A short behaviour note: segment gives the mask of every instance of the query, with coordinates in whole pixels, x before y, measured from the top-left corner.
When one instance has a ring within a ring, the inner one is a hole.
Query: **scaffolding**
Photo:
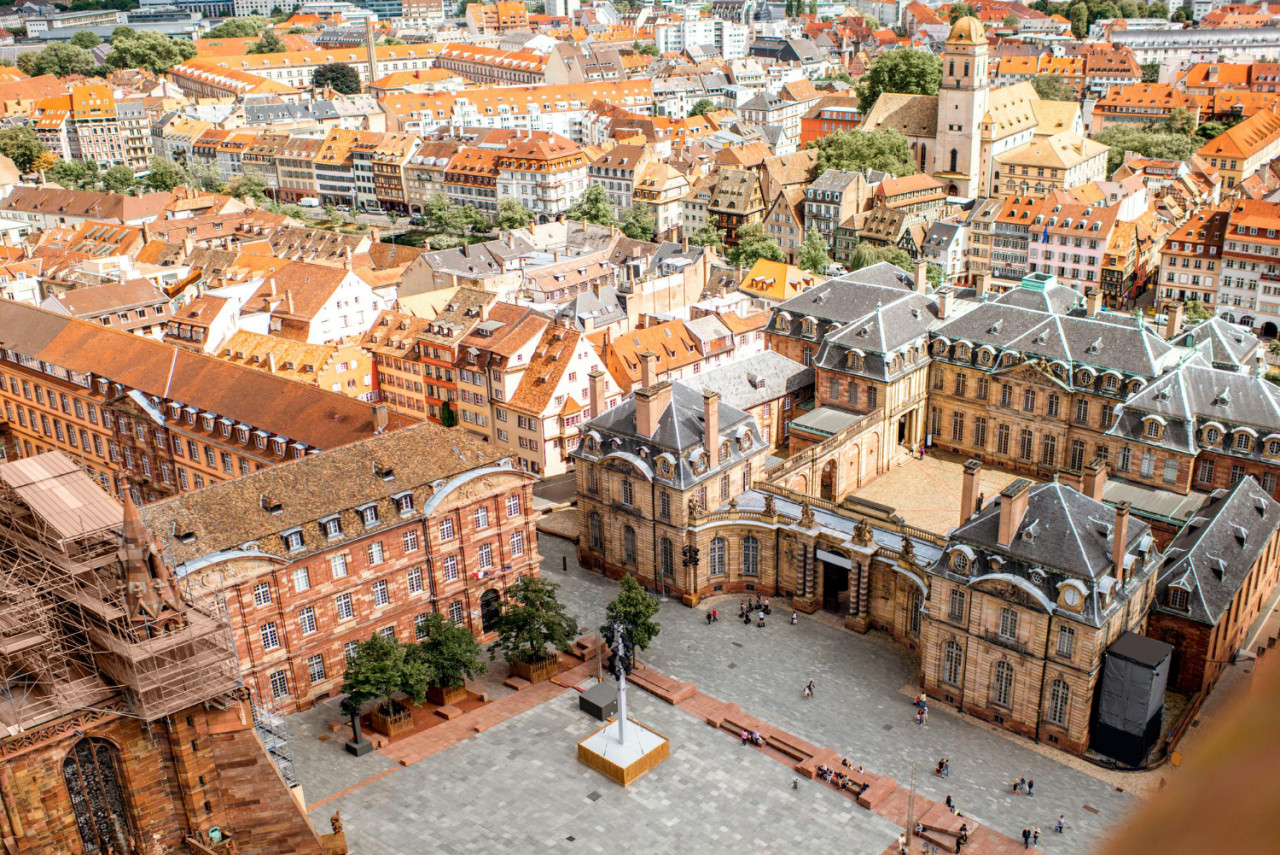
[[[229,705],[242,684],[227,615],[208,602],[176,602],[163,621],[150,620],[137,606],[139,586],[130,583],[130,562],[152,544],[128,544],[125,509],[67,455],[54,452],[0,464],[0,672],[0,724],[10,736],[52,719],[86,709],[100,708],[122,695],[132,714],[150,723],[201,702]]]

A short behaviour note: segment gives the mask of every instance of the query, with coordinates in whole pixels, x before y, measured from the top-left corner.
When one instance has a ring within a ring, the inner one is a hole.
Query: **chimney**
[[[928,262],[922,259],[917,261],[915,266],[914,281],[914,290],[918,293],[924,294],[928,292],[928,281],[927,277],[928,267]]]
[[[1085,466],[1081,492],[1087,496],[1097,501],[1102,501],[1102,496],[1107,480],[1107,464],[1100,458],[1096,458]]]
[[[348,245],[345,248],[345,266],[348,271],[353,270],[353,252],[352,247]]]
[[[1017,479],[1002,490],[999,497],[1000,504],[998,542],[1003,548],[1010,546],[1027,511],[1031,482],[1025,479]]]
[[[605,385],[604,372],[599,369],[593,369],[589,374],[589,396],[590,418],[597,418],[603,413],[605,404]]]
[[[637,434],[646,437],[652,437],[656,431],[659,419],[671,403],[672,389],[670,381],[637,390],[634,395]]]
[[[720,396],[715,392],[704,392],[703,398],[704,410],[704,434],[703,443],[708,455],[708,469],[714,469],[718,466],[719,458],[719,432],[718,411]]]
[[[151,233],[148,225],[145,221],[141,226],[141,230],[144,243],[149,243],[151,240]]]
[[[1100,313],[1102,308],[1102,293],[1100,289],[1095,288],[1087,293],[1085,303],[1087,316],[1094,317]]]
[[[658,357],[651,351],[647,350],[640,354],[641,370],[641,388],[647,388],[653,385],[657,382],[657,367]]]
[[[514,232],[509,231],[506,236],[506,243],[509,248],[514,248]]]
[[[987,273],[979,273],[974,276],[974,284],[975,296],[979,301],[984,300],[987,293],[988,286]]]
[[[277,290],[276,281],[273,276],[269,281],[270,296],[275,297],[277,294]]]
[[[1268,367],[1265,348],[1260,347],[1257,351],[1255,357],[1255,367],[1254,372],[1255,376],[1262,378],[1266,378],[1268,371]]]
[[[978,504],[978,497],[982,464],[979,459],[974,458],[965,462],[963,466],[963,473],[962,492],[959,524],[962,525],[970,519],[980,508]]]
[[[376,432],[380,433],[386,429],[389,420],[388,405],[384,402],[374,403],[373,411],[375,428]]]
[[[288,314],[293,315],[294,313],[294,302],[291,290],[286,290],[285,295],[286,305]]]
[[[1083,475],[1080,471],[1064,469],[1059,469],[1055,471],[1055,479],[1058,483],[1072,488],[1077,492],[1083,493]]]
[[[1166,320],[1165,339],[1171,339],[1181,331],[1184,322],[1185,314],[1185,304],[1182,302],[1176,302],[1169,305],[1166,310]]]
[[[941,289],[936,293],[938,310],[938,315],[940,319],[947,319],[950,315],[954,293],[950,287]]]
[[[184,260],[193,253],[195,246],[195,240],[189,235],[183,239]]]
[[[368,16],[365,20],[365,30],[367,51],[369,70],[369,82],[372,83],[379,78],[378,68],[376,55],[373,16]]]
[[[1115,523],[1113,531],[1113,541],[1112,558],[1115,578],[1119,584],[1119,589],[1123,590],[1126,581],[1125,577],[1124,560],[1128,536],[1129,518],[1131,505],[1127,502],[1121,502],[1116,506]]]
[[[267,368],[268,372],[273,374],[276,373],[276,357],[274,352],[269,350],[266,355],[267,361]]]

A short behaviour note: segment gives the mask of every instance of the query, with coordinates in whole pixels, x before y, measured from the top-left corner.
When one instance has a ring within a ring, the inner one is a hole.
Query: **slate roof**
[[[554,318],[557,323],[567,320],[579,331],[587,330],[588,320],[592,329],[604,327],[623,320],[627,317],[625,309],[622,305],[615,286],[601,286],[598,294],[590,290],[582,292],[559,308],[555,313]]]
[[[1216,625],[1230,607],[1241,586],[1280,525],[1280,506],[1253,478],[1244,478],[1229,490],[1221,489],[1213,492],[1209,501],[1182,529],[1166,548],[1164,565],[1158,578],[1154,608],[1169,614],[1182,616],[1203,624]],[[1188,591],[1188,609],[1184,611],[1168,605],[1168,591],[1172,587]]]
[[[683,490],[692,488],[749,458],[768,453],[768,447],[761,439],[754,418],[721,400],[718,405],[719,430],[722,439],[750,438],[745,450],[738,441],[729,441],[730,455],[726,458],[722,456],[718,467],[695,473],[696,463],[703,449],[704,407],[702,391],[680,382],[670,382],[671,400],[657,420],[657,427],[652,437],[639,436],[636,431],[636,399],[633,395],[582,428],[584,440],[572,454],[576,458],[601,460],[615,454],[628,461],[652,480]],[[662,461],[671,463],[669,474],[663,475]],[[596,443],[594,452],[589,446],[592,440]]]
[[[1042,290],[1027,288],[1013,288],[992,302],[1055,314],[1066,314],[1084,304],[1084,300],[1081,294],[1070,287],[1059,285],[1052,285]]]
[[[725,403],[744,411],[789,394],[795,394],[814,384],[815,371],[774,351],[766,351],[719,368],[690,377],[686,382],[697,390],[718,392]]]
[[[1217,315],[1189,329],[1185,328],[1176,338],[1176,343],[1186,347],[1196,347],[1214,367],[1224,370],[1247,370],[1253,367],[1258,352],[1262,345],[1261,341],[1245,328],[1224,321]]]

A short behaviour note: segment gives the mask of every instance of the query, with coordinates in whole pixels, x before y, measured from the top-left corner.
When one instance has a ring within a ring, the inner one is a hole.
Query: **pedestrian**
[[[1030,828],[1024,827],[1022,834],[1022,838],[1024,841],[1024,849],[1029,849],[1030,846],[1031,832]]]
[[[1039,840],[1041,835],[1041,831],[1038,825],[1033,826],[1032,834],[1033,838],[1033,845],[1038,845]]]
[[[951,794],[947,794],[945,801],[946,806],[953,813],[955,813],[955,808],[953,798]]]
[[[816,690],[816,688],[813,680],[809,680],[807,684],[806,689],[812,697]]]
[[[706,616],[706,624],[709,625],[712,623],[713,617],[712,619],[712,615],[709,611]]]
[[[1054,831],[1058,833],[1063,833],[1065,826],[1065,815],[1061,813],[1055,824]]]
[[[1024,776],[1019,778],[1017,790],[1020,795],[1026,792],[1027,780]]]
[[[918,726],[923,726],[924,722],[924,717],[925,713],[923,708],[920,708],[917,713],[916,720]]]
[[[980,493],[977,499],[977,505],[975,510],[979,511],[983,508],[984,504],[985,496],[983,493]]]
[[[758,620],[757,627],[765,627],[765,614],[763,610],[758,612]]]
[[[711,613],[713,622],[718,622],[718,610],[713,608]]]
[[[741,744],[745,747],[748,743],[749,735],[747,731],[744,728],[741,732]]]
[[[797,612],[793,611],[791,615],[791,624],[795,626],[798,622],[798,616]]]
[[[945,778],[949,778],[949,758],[943,760],[943,770]]]
[[[928,708],[927,706],[923,706],[920,711],[921,717],[921,726],[927,726]]]
[[[899,835],[898,844],[900,855],[907,855],[908,852],[906,835],[903,833]]]
[[[1028,779],[1027,784],[1027,795],[1030,796],[1034,795],[1033,791],[1034,783],[1033,779]]]
[[[811,688],[808,686],[806,686],[803,691],[803,698],[807,699],[811,698],[812,694]]]

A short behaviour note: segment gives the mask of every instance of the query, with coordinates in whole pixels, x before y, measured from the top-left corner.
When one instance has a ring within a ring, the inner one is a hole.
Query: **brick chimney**
[[[274,352],[269,350],[266,355],[267,367],[268,372],[273,374],[276,373],[277,368],[276,361],[276,357]]]
[[[1095,317],[1102,311],[1102,293],[1100,289],[1096,288],[1087,293],[1085,302],[1086,314],[1090,317]]]
[[[656,431],[659,419],[671,403],[672,389],[670,382],[664,382],[638,389],[634,394],[637,436],[652,437]]]
[[[1101,458],[1096,458],[1085,466],[1081,492],[1087,496],[1097,501],[1102,501],[1102,495],[1108,478],[1107,465]]]
[[[653,385],[657,382],[657,356],[651,351],[646,350],[639,355],[641,366],[641,377],[640,382],[641,388],[647,388]]]
[[[1185,304],[1182,302],[1176,302],[1169,305],[1166,310],[1166,320],[1165,339],[1171,339],[1181,331],[1185,317]]]
[[[389,419],[388,405],[384,402],[379,402],[374,405],[373,410],[375,429],[379,433],[386,429]]]
[[[605,383],[604,372],[599,369],[593,369],[589,374],[589,396],[590,418],[594,419],[600,416],[604,410],[605,402]]]
[[[285,298],[288,314],[293,315],[294,313],[294,302],[292,292],[291,290],[285,290]]]
[[[1002,490],[999,497],[1000,505],[998,542],[1001,547],[1009,547],[1027,511],[1031,482],[1025,479],[1017,479]]]
[[[939,290],[936,294],[937,299],[938,315],[940,319],[948,319],[951,311],[954,293],[951,288],[947,287]]]
[[[1114,574],[1122,591],[1126,581],[1125,577],[1124,562],[1128,533],[1130,511],[1131,505],[1127,502],[1121,502],[1115,508],[1115,525],[1113,531],[1113,542],[1112,555]]]
[[[918,293],[924,294],[928,292],[928,280],[927,276],[928,268],[928,262],[923,259],[916,261],[914,275],[914,290]]]
[[[718,393],[709,391],[703,393],[704,417],[704,432],[703,443],[708,455],[708,469],[714,469],[719,463],[719,430],[718,411],[720,397]]]
[[[979,273],[974,276],[973,282],[974,284],[975,297],[979,300],[983,300],[988,290],[988,274],[984,273]]]
[[[959,524],[964,525],[978,509],[978,497],[982,464],[979,459],[974,458],[965,462],[963,468],[962,492]]]

